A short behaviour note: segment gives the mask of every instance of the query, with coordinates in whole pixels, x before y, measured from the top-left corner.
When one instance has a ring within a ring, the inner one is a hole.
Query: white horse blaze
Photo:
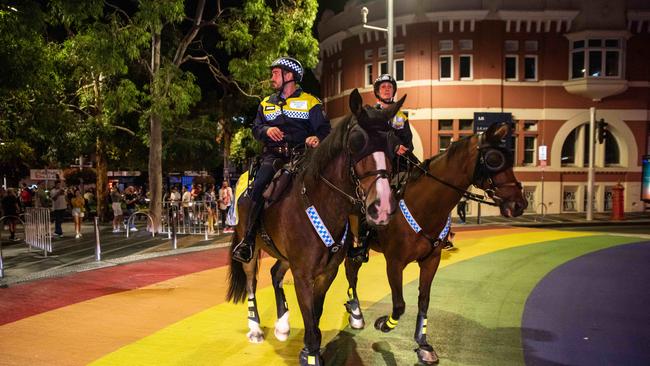
[[[380,178],[375,181],[375,186],[377,194],[377,198],[379,199],[379,204],[377,208],[377,222],[384,223],[388,221],[390,217],[390,213],[391,209],[390,204],[390,198],[391,192],[389,182],[387,178]],[[374,152],[372,155],[375,161],[377,170],[387,170],[385,154],[384,152]]]

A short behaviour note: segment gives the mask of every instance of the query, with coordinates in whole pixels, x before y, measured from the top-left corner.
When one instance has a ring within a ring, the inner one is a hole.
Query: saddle
[[[274,168],[276,164],[281,165],[276,168],[276,172],[273,178],[263,193],[263,197],[265,200],[265,208],[267,208],[280,200],[299,171],[304,159],[304,152],[294,152],[291,156],[291,158],[289,162],[285,164],[279,159],[274,162]]]

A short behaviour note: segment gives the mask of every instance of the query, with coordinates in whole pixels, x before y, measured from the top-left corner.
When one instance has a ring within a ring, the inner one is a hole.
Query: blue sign
[[[512,132],[514,129],[514,124],[511,113],[485,112],[474,112],[474,133],[480,133],[488,130],[490,126],[496,123],[508,123],[512,126],[508,134],[504,140],[503,146],[510,150],[514,150],[514,142],[512,138]]]
[[[642,179],[641,196],[641,200],[646,202],[650,202],[650,155],[645,155],[642,160]]]

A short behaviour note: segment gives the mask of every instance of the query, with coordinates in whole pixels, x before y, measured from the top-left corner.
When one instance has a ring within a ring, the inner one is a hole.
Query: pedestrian
[[[216,211],[217,210],[215,189],[214,185],[206,185],[206,191],[203,196],[204,198],[205,205],[207,212],[207,225],[209,234],[214,234],[214,228],[217,216]]]
[[[233,199],[233,193],[231,188],[227,180],[224,180],[218,193],[218,206],[219,212],[221,219],[221,223],[224,233],[232,233],[233,229],[226,225],[226,219],[227,213],[232,203]]]
[[[137,195],[133,186],[128,186],[124,193],[124,201],[126,206],[127,219],[130,223],[129,231],[135,231],[139,230],[135,227],[135,222],[130,218],[136,211],[136,204],[139,199]]]
[[[15,236],[16,226],[16,221],[17,221],[20,209],[20,205],[19,200],[14,189],[9,187],[6,191],[6,195],[1,199],[1,203],[4,217],[9,228],[10,236],[10,240],[14,241],[17,240]],[[2,226],[5,223],[0,223]]]
[[[185,227],[188,224],[190,216],[190,212],[191,196],[192,198],[191,192],[187,190],[187,187],[183,186],[182,201],[181,203],[182,207],[182,220]]]
[[[62,225],[67,207],[66,195],[65,190],[61,186],[61,182],[56,180],[54,188],[50,192],[50,198],[52,202],[52,213],[55,225],[54,234],[60,238],[63,238],[63,234]]]
[[[33,207],[32,200],[32,192],[29,188],[26,183],[22,183],[22,188],[20,192],[20,203],[23,208]]]
[[[120,227],[123,221],[123,213],[121,205],[122,205],[122,195],[119,191],[117,185],[114,185],[111,190],[109,197],[111,203],[111,207],[113,211],[113,232],[116,233],[121,232]]]
[[[466,214],[467,198],[464,196],[462,196],[458,204],[457,205],[457,213],[459,217],[461,225],[462,224],[466,224]]]
[[[74,193],[74,197],[71,201],[72,211],[72,215],[74,220],[75,232],[75,238],[78,239],[82,237],[81,230],[81,224],[84,216],[85,206],[85,200],[82,195],[80,190],[76,189]]]

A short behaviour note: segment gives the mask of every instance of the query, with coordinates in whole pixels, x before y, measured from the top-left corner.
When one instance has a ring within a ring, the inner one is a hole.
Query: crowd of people
[[[166,203],[164,207],[174,207],[178,208],[180,224],[186,225],[193,223],[203,224],[207,226],[208,235],[214,233],[220,219],[222,228],[224,233],[232,233],[234,229],[226,224],[226,217],[234,199],[232,190],[228,181],[223,181],[219,188],[215,185],[207,184],[204,189],[203,184],[194,184],[188,189],[184,186],[180,187],[180,192],[178,186],[172,186],[171,190],[164,195],[163,200]]]

